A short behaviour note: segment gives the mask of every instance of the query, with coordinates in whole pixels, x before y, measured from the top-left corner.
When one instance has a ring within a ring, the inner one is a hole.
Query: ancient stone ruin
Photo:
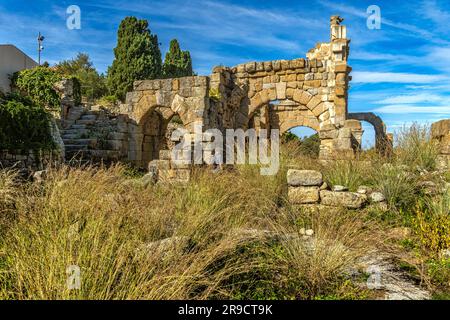
[[[442,120],[432,124],[431,133],[433,139],[437,141],[439,149],[439,153],[437,161],[438,167],[440,169],[450,169],[450,119],[445,119],[447,120]]]
[[[309,127],[320,133],[320,159],[325,160],[354,158],[361,145],[362,129],[360,119],[374,124],[377,135],[377,148],[385,154],[393,145],[381,119],[372,114],[349,114],[347,102],[351,68],[347,65],[350,43],[340,17],[332,16],[330,42],[318,44],[306,54],[306,59],[282,60],[246,63],[231,67],[215,67],[211,76],[197,76],[169,79],[136,81],[132,92],[127,93],[125,104],[121,105],[117,114],[101,109],[87,111],[71,104],[70,89],[64,94],[62,110],[62,136],[65,146],[67,160],[77,155],[89,159],[125,161],[142,168],[160,168],[169,177],[188,174],[179,172],[188,168],[180,168],[171,163],[167,151],[174,147],[169,135],[174,128],[181,127],[193,133],[194,124],[200,124],[203,130],[214,128],[223,132],[227,129],[279,129],[281,134],[294,127],[301,126]]]

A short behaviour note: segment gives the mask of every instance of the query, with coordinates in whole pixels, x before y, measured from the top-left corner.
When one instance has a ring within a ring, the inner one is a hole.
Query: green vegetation
[[[78,55],[73,59],[62,61],[55,65],[55,69],[63,78],[75,78],[79,80],[81,93],[82,96],[90,100],[94,100],[100,98],[108,93],[105,76],[98,73],[88,55],[84,53],[78,53]]]
[[[107,77],[107,81],[110,92],[114,94],[119,99],[123,100],[127,92],[132,91],[134,80],[142,80],[159,78],[162,74],[162,62],[157,35],[151,33],[146,20],[139,20],[134,17],[126,17],[121,23],[119,27],[117,45],[114,51],[115,58],[112,65],[108,68]]]
[[[53,87],[55,83],[61,80],[61,76],[55,71],[46,67],[37,67],[30,69],[26,69],[15,74],[12,78],[12,87],[18,89],[22,95],[29,96],[35,105],[43,106],[49,109],[56,110],[60,109],[60,96]]]
[[[51,136],[49,124],[50,116],[43,108],[37,105],[34,101],[27,97],[22,97],[16,94],[12,94],[0,99],[0,149],[18,150],[41,149],[51,149],[55,146]]]
[[[281,141],[285,143],[288,142],[297,143],[299,146],[299,152],[306,156],[314,158],[318,158],[320,149],[320,139],[317,133],[312,135],[308,137],[307,136],[300,138],[296,135],[289,131],[286,131],[281,137]]]
[[[174,78],[188,76],[193,76],[192,63],[191,57],[189,51],[182,51],[178,42],[175,38],[170,43],[170,47],[168,52],[166,54],[163,66],[163,73],[164,77],[170,78]]]

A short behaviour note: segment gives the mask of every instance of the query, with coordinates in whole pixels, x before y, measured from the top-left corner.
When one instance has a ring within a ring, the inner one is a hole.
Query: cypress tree
[[[186,76],[190,76],[193,74],[191,57],[189,51],[182,51],[178,42],[175,38],[170,43],[170,47],[168,52],[166,54],[163,67],[163,73],[165,77],[169,78],[173,78]]]
[[[132,90],[134,81],[160,78],[162,74],[162,62],[157,35],[151,34],[147,20],[139,20],[135,17],[126,17],[121,23],[119,27],[117,45],[114,51],[115,58],[112,65],[108,69],[107,81],[110,92],[122,101],[125,97],[126,93]]]

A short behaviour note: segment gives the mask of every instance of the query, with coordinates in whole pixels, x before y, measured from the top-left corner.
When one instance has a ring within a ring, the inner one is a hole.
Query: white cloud
[[[352,73],[353,78],[352,82],[355,83],[420,83],[426,83],[442,81],[448,81],[449,79],[447,76],[441,75],[417,74],[413,73],[405,73],[383,72],[372,72],[361,71],[357,72]]]
[[[426,93],[418,93],[420,94],[403,95],[391,96],[379,101],[375,102],[377,104],[407,104],[428,103],[441,103],[445,101],[450,104],[449,97],[443,97],[442,95]]]
[[[418,27],[412,24],[394,21],[386,17],[382,9],[382,27],[387,26],[404,32],[403,36],[404,35],[411,37],[419,38],[428,40],[435,43],[443,45],[444,44],[449,46],[450,42],[446,40],[440,38],[432,32],[423,28]],[[319,3],[325,7],[333,9],[337,11],[342,14],[352,15],[361,18],[367,19],[368,15],[366,12],[367,6],[360,7],[356,7],[333,2],[326,0],[318,0]]]
[[[420,106],[404,104],[394,104],[392,105],[388,105],[372,110],[372,111],[381,113],[390,114],[405,114],[405,115],[414,113],[435,114],[450,114],[450,105],[442,106]]]

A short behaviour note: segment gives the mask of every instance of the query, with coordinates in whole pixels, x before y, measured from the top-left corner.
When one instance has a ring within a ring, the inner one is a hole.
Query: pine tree
[[[124,100],[126,93],[132,90],[134,81],[160,78],[162,74],[162,62],[157,35],[152,34],[148,27],[148,20],[139,20],[135,17],[126,17],[119,25],[117,46],[114,50],[115,58],[112,65],[108,69],[108,85],[110,92],[118,98]]]
[[[190,76],[193,74],[191,57],[189,51],[182,51],[178,42],[175,38],[170,43],[170,47],[168,52],[166,54],[163,67],[163,73],[165,77],[169,78],[173,78],[186,76]]]

